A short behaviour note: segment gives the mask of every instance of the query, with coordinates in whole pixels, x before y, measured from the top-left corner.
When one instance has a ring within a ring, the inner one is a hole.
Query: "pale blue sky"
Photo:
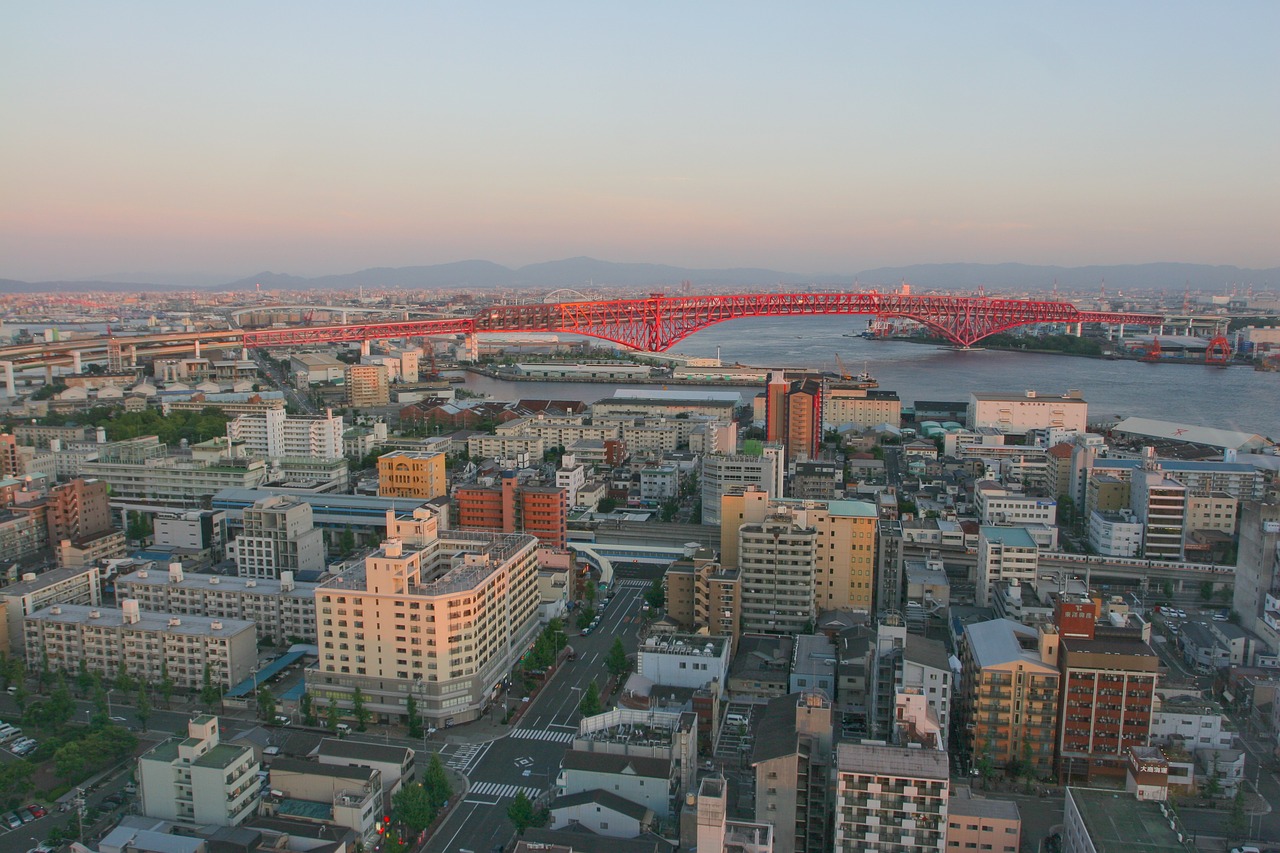
[[[699,266],[763,266],[797,272],[851,272],[877,265],[959,261],[1081,264],[1186,261],[1260,267],[1280,265],[1280,3],[455,3],[9,3],[0,21],[0,277],[37,278],[161,270],[237,275],[265,270],[306,274],[483,258],[514,265],[578,255]]]

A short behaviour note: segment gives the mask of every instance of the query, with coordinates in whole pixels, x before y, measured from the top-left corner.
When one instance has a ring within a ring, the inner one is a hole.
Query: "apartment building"
[[[1062,675],[1061,728],[1058,744],[1058,771],[1068,784],[1100,778],[1123,779],[1130,747],[1149,745],[1153,705],[1160,661],[1153,649],[1139,637],[1097,634],[1090,623],[1081,636],[1064,631],[1061,640],[1060,670]]]
[[[158,546],[170,546],[199,554],[204,551],[215,564],[224,558],[227,539],[226,512],[219,510],[188,510],[184,511],[160,511],[153,516],[153,543]]]
[[[818,611],[840,609],[870,612],[874,603],[875,589],[877,520],[875,507],[867,502],[842,500],[819,501],[780,499],[759,488],[748,488],[741,493],[724,496],[721,503],[721,563],[729,568],[740,564],[739,531],[744,524],[759,524],[772,515],[790,515],[798,524],[814,529],[815,537],[813,603]]]
[[[567,496],[563,488],[520,483],[514,471],[504,471],[497,486],[468,486],[456,488],[453,496],[457,511],[457,528],[526,533],[535,536],[545,545],[563,549],[566,539],[568,512]]]
[[[279,578],[281,572],[320,571],[325,568],[325,548],[323,532],[314,526],[311,505],[287,495],[273,495],[261,499],[243,512],[243,530],[232,544],[238,574],[243,577],[262,578]]]
[[[682,821],[681,845],[684,849],[717,850],[731,850],[737,853],[774,853],[774,828],[771,822],[741,821],[729,819],[729,786],[724,776],[706,776],[700,782],[695,801],[685,807],[695,809],[694,827],[690,828],[687,821]]]
[[[958,646],[961,663],[960,694],[956,710],[960,719],[963,741],[959,746],[970,768],[985,760],[998,768],[1027,759],[1034,765],[1037,777],[1048,778],[1053,770],[1061,677],[1058,667],[1059,636],[1053,625],[1033,629],[1004,619],[967,625]]]
[[[946,749],[951,716],[953,676],[946,648],[940,641],[908,634],[906,626],[899,620],[890,619],[877,626],[869,668],[870,682],[867,692],[869,729],[873,738],[887,741],[892,739],[899,724],[899,697],[906,692],[922,697],[927,721],[922,727],[936,733],[936,748]]]
[[[347,710],[358,687],[369,710],[379,719],[405,720],[407,696],[414,695],[419,713],[437,727],[477,719],[488,707],[514,663],[527,650],[537,631],[540,597],[538,588],[537,539],[527,535],[458,530],[439,531],[435,514],[421,508],[409,519],[386,518],[390,535],[377,552],[316,588],[320,657],[317,669],[307,671],[308,692],[323,706],[332,699]]]
[[[977,515],[980,523],[988,525],[1026,525],[1043,524],[1051,526],[1056,524],[1057,503],[1054,499],[1030,496],[1009,490],[990,480],[984,480],[975,484],[974,495]]]
[[[722,691],[727,683],[731,645],[725,637],[699,636],[688,634],[659,635],[650,635],[637,651],[637,673],[657,685],[695,689],[705,688],[714,681]]]
[[[828,385],[824,398],[824,420],[827,426],[835,427],[848,426],[869,429],[886,423],[897,426],[901,421],[901,401],[897,392],[867,387],[863,384],[855,383],[833,382]]]
[[[116,593],[119,598],[136,600],[140,608],[152,612],[254,622],[260,640],[268,640],[277,645],[292,641],[313,643],[317,640],[315,614],[315,584],[294,581],[292,571],[283,571],[278,579],[214,575],[186,574],[179,563],[170,565],[167,571],[143,569],[116,579]]]
[[[283,795],[276,799],[281,812],[303,815],[325,814],[329,822],[352,831],[364,846],[376,846],[382,815],[388,813],[381,770],[368,766],[328,764],[280,756],[272,761],[269,770],[270,789]]]
[[[712,454],[702,458],[700,481],[703,524],[721,524],[721,501],[727,495],[740,494],[749,488],[755,487],[766,492],[770,498],[781,498],[783,494],[783,482],[785,469],[781,445],[771,445],[760,448],[759,454],[746,452],[733,455]],[[752,446],[748,441],[743,450]]]
[[[27,573],[19,581],[0,588],[0,609],[3,613],[6,630],[0,637],[4,646],[0,652],[20,656],[24,653],[24,617],[49,606],[60,603],[96,606],[101,602],[101,570],[94,564],[55,569],[41,574]]]
[[[1128,509],[1113,512],[1107,511],[1094,511],[1089,514],[1088,533],[1090,546],[1096,553],[1104,556],[1135,557],[1142,552],[1143,526]]]
[[[705,629],[710,636],[730,638],[731,647],[736,647],[741,614],[741,577],[738,569],[726,569],[712,559],[713,552],[705,548],[689,559],[677,561],[670,566],[664,575],[666,606],[666,617],[676,624],[680,630],[691,632]]]
[[[1215,531],[1230,535],[1235,534],[1239,501],[1230,494],[1223,492],[1213,492],[1208,494],[1200,495],[1192,493],[1187,495],[1185,527],[1189,531]]]
[[[835,825],[833,850],[843,853],[861,853],[868,850],[892,850],[901,853],[945,852],[950,788],[947,754],[943,751],[870,743],[840,742],[836,751]]]
[[[620,423],[615,421],[595,422],[585,413],[555,414],[540,412],[535,415],[515,419],[499,425],[495,429],[495,436],[531,436],[541,439],[547,447],[567,447],[579,441],[588,440],[600,441],[617,440],[621,437]]]
[[[291,355],[289,361],[289,373],[294,379],[295,386],[300,387],[315,384],[325,384],[339,381],[344,378],[346,365],[331,355],[319,353],[300,353]]]
[[[1233,609],[1241,616],[1241,627],[1257,634],[1273,649],[1280,648],[1280,620],[1276,615],[1280,610],[1280,502],[1246,501],[1241,508],[1239,528],[1239,544],[1233,596]]]
[[[238,826],[256,814],[260,798],[259,765],[250,746],[238,747],[220,742],[218,717],[205,715],[189,720],[186,739],[169,738],[144,753],[137,761],[139,811],[150,818],[169,821],[188,827],[217,826]]]
[[[344,367],[344,378],[346,401],[348,405],[354,408],[365,408],[390,405],[390,371],[385,364],[358,364]]]
[[[136,678],[158,684],[166,674],[180,689],[197,690],[202,687],[206,666],[213,683],[227,688],[249,677],[256,663],[256,627],[247,621],[143,612],[135,601],[124,600],[120,609],[57,603],[24,617],[26,655],[33,660],[46,656],[51,669],[76,672],[83,660],[89,672],[114,679],[123,668]]]
[[[258,413],[241,415],[227,423],[226,432],[229,442],[243,442],[245,454],[272,459],[331,459],[344,457],[343,435],[344,431],[344,418],[328,410],[322,415],[289,415],[282,409],[273,409]]]
[[[1143,470],[1132,473],[1131,494],[1134,514],[1144,527],[1143,555],[1149,559],[1182,560],[1185,553],[1186,521],[1188,493],[1185,486],[1157,470]]]
[[[805,632],[816,617],[815,588],[817,531],[787,514],[769,515],[760,523],[742,525],[738,529],[738,563],[742,578],[742,630],[746,632],[796,635]]]
[[[467,439],[467,451],[470,458],[478,460],[493,458],[501,464],[519,468],[528,467],[541,462],[548,446],[545,440],[539,436],[528,434],[506,434],[502,435],[476,435]]]
[[[976,599],[978,606],[990,606],[1003,587],[1014,580],[1024,583],[1035,581],[1038,564],[1039,552],[1037,544],[1024,527],[1005,527],[981,526],[979,532],[976,574],[977,578]]]
[[[831,699],[819,692],[808,691],[773,698],[766,706],[758,728],[751,756],[756,788],[755,821],[773,823],[775,828],[774,853],[824,853],[832,849],[830,778],[834,732],[834,714]]]
[[[88,478],[98,478],[110,486],[112,503],[131,502],[145,505],[184,506],[199,506],[209,495],[228,488],[256,488],[266,481],[268,474],[267,462],[260,459],[226,459],[207,461],[168,456],[167,448],[155,435],[102,445],[97,462],[84,463],[82,473]]]
[[[79,540],[95,538],[113,530],[106,482],[78,478],[68,483],[53,487],[46,498],[48,523],[50,540],[55,544],[64,540]]]
[[[444,453],[398,450],[379,456],[377,464],[378,480],[378,494],[383,497],[403,497],[431,499],[447,495],[446,458]]]

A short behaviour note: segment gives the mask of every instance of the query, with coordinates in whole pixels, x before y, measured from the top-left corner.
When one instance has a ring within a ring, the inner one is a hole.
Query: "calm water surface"
[[[1089,404],[1090,420],[1137,416],[1252,432],[1280,440],[1280,373],[1262,373],[1247,367],[1219,368],[1190,364],[1151,364],[1026,353],[975,350],[962,352],[925,345],[845,337],[865,328],[865,319],[857,317],[792,317],[737,320],[711,327],[679,342],[671,351],[690,355],[715,356],[718,346],[723,362],[760,366],[784,366],[834,370],[836,353],[854,373],[866,367],[884,389],[896,390],[906,404],[921,400],[965,400],[971,391],[1017,391],[1033,389],[1042,394],[1062,393],[1071,388],[1080,389]],[[613,384],[504,382],[470,375],[466,387],[502,399],[526,397],[596,400],[626,386]],[[742,389],[746,400],[758,389]]]

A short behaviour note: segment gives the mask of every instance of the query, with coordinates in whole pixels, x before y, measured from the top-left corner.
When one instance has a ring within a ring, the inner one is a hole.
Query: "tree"
[[[518,834],[522,835],[525,830],[534,824],[535,816],[532,803],[524,792],[520,791],[507,809],[507,816],[515,826]]]
[[[992,753],[992,747],[989,740],[984,743],[982,751],[975,765],[984,784],[984,788],[988,786],[991,780],[994,779],[997,773],[997,768]]]
[[[202,677],[201,702],[209,709],[212,710],[219,704],[221,696],[220,686],[213,683],[212,679],[210,666],[206,663],[203,670]]]
[[[421,719],[416,706],[416,701],[412,695],[409,695],[406,700],[406,720],[409,738],[416,739],[422,736],[422,730]]]
[[[367,730],[367,726],[372,714],[365,705],[364,695],[358,685],[354,690],[352,696],[352,713],[357,723],[356,727],[357,731],[363,732]]]
[[[1214,585],[1212,581],[1205,581],[1201,583],[1199,594],[1202,601],[1209,602],[1213,600],[1214,596]]]
[[[338,725],[341,717],[339,708],[335,699],[330,697],[325,714],[325,726],[331,732],[336,731]]]
[[[588,606],[593,605],[597,595],[597,586],[595,582],[591,580],[588,580],[584,587],[583,594],[584,599]]]
[[[453,793],[445,768],[438,753],[432,753],[427,769],[424,775],[424,785],[430,797],[432,804],[438,809],[444,806]]]
[[[265,722],[273,722],[276,714],[276,699],[268,686],[260,686],[256,698],[256,704],[259,718]]]
[[[140,723],[143,730],[147,730],[147,726],[152,710],[152,706],[148,692],[144,683],[140,683],[137,694],[135,704],[135,713]]]
[[[115,679],[115,688],[127,692],[134,690],[137,682],[128,670],[128,661],[122,657]]]
[[[580,714],[584,717],[593,716],[601,712],[602,706],[599,687],[595,681],[591,681],[585,691],[579,706]]]
[[[1248,821],[1245,809],[1244,793],[1243,786],[1239,786],[1233,799],[1228,824],[1233,833],[1242,836],[1248,827]]]
[[[339,555],[343,558],[350,557],[356,548],[356,538],[353,530],[350,526],[346,526],[340,535],[338,545]]]
[[[139,511],[129,512],[129,519],[126,530],[126,539],[142,543],[153,534],[153,527],[149,517],[144,513]]]
[[[437,808],[432,802],[429,792],[420,784],[404,784],[392,798],[392,816],[395,821],[404,824],[415,837],[429,826],[436,816]]]
[[[11,802],[21,798],[33,787],[32,778],[36,769],[35,763],[28,761],[13,761],[0,765],[0,800]]]
[[[166,710],[169,708],[175,686],[172,678],[169,673],[166,659],[162,657],[161,662],[161,679],[158,685],[159,692],[164,701]]]
[[[1166,580],[1161,584],[1161,589],[1163,596],[1167,599],[1173,596],[1175,589],[1172,581]]]
[[[94,674],[89,671],[86,659],[82,657],[79,662],[76,680],[79,693],[82,698],[88,697],[97,683],[97,679]]]
[[[665,604],[665,591],[661,579],[654,579],[649,588],[644,595],[645,601],[655,610],[662,608]]]
[[[608,672],[614,677],[619,678],[630,670],[630,662],[620,638],[616,638],[607,656],[605,661]]]
[[[303,692],[299,700],[299,709],[302,717],[303,725],[313,727],[317,725],[317,719],[313,700],[310,692]]]

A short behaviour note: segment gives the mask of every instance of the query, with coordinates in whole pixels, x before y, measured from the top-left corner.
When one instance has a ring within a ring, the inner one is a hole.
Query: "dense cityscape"
[[[196,853],[238,829],[365,849],[505,851],[510,844],[643,851],[1070,850],[1139,818],[1161,850],[1280,837],[1273,815],[1280,679],[1280,463],[1266,412],[1256,433],[1239,424],[1101,414],[1071,376],[1093,359],[1176,373],[1224,370],[1273,388],[1280,302],[1272,292],[1002,295],[1079,317],[1074,323],[1028,314],[975,342],[973,349],[1051,363],[1056,387],[958,387],[948,400],[885,385],[865,367],[880,347],[953,348],[947,325],[904,303],[842,322],[830,364],[750,363],[743,357],[787,336],[765,309],[731,320],[709,356],[696,328],[663,352],[619,345],[564,325],[536,331],[449,331],[456,318],[582,316],[591,304],[644,304],[649,292],[393,292],[14,294],[3,299],[4,431],[0,436],[0,552],[6,556],[2,736],[9,850],[39,826],[37,842]],[[752,299],[684,283],[681,298]]]
[[[1280,109],[1280,4],[743,2],[6,3],[0,31],[0,853],[1280,853]]]

